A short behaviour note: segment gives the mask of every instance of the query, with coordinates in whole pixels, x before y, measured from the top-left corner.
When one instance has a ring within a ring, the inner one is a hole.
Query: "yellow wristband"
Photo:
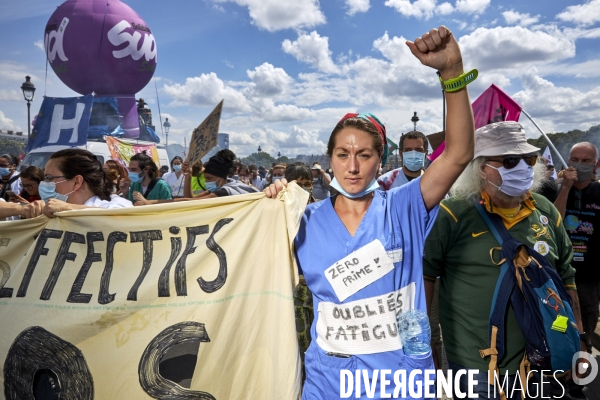
[[[443,90],[447,92],[454,92],[458,91],[462,89],[475,80],[478,76],[478,69],[474,69],[457,77],[444,81],[440,75],[439,79]]]

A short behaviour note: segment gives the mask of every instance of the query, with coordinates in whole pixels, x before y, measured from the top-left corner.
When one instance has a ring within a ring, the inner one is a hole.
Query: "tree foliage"
[[[278,159],[276,159],[266,152],[257,152],[253,153],[248,156],[241,159],[242,163],[245,165],[250,165],[263,166],[268,169],[272,163],[277,162]],[[284,158],[283,156],[279,159]]]
[[[567,160],[571,147],[575,144],[581,142],[590,142],[600,148],[600,125],[597,125],[590,128],[586,131],[577,130],[573,130],[566,133],[549,133],[547,135],[564,159]],[[544,137],[542,136],[536,139],[528,139],[528,143],[541,149],[540,154],[544,151],[548,144]],[[556,169],[560,169],[562,166],[560,159],[552,149],[551,152]]]
[[[0,154],[18,155],[22,152],[24,152],[26,146],[26,142],[3,137],[4,138],[0,138]]]

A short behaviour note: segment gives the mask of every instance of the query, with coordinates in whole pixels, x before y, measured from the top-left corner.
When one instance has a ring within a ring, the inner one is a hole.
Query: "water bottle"
[[[424,356],[430,353],[431,349],[430,345],[431,339],[431,330],[427,313],[418,309],[410,309],[402,312],[398,318],[398,330],[402,342],[405,355],[412,357],[417,357]]]

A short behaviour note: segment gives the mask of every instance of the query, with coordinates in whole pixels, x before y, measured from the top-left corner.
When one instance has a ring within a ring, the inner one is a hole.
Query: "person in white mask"
[[[381,188],[388,191],[392,188],[401,186],[422,175],[425,167],[425,158],[428,151],[428,141],[426,137],[422,132],[416,131],[411,131],[401,136],[399,145],[402,153],[402,167],[397,169],[392,170],[384,174],[377,180]]]
[[[537,163],[538,148],[527,143],[525,131],[517,122],[505,121],[487,125],[478,129],[475,135],[475,156],[450,191],[451,197],[442,201],[437,219],[425,243],[423,265],[427,301],[430,305],[436,277],[440,280],[439,302],[440,306],[440,319],[446,353],[450,368],[454,371],[464,369],[481,371],[473,378],[479,383],[472,389],[481,399],[500,398],[495,387],[488,385],[489,356],[482,358],[480,351],[489,345],[489,318],[496,283],[500,275],[498,243],[476,207],[481,204],[487,213],[499,215],[508,231],[514,238],[536,250],[554,266],[570,295],[579,332],[584,333],[575,283],[575,270],[570,263],[573,251],[558,210],[543,196],[534,192],[542,182],[546,168],[543,163]],[[525,349],[525,340],[511,308],[505,326],[505,354],[497,363],[501,376],[508,376],[508,387],[513,388]],[[521,399],[520,392],[513,390],[511,399]],[[428,170],[435,166],[437,159]]]
[[[171,166],[172,172],[168,172],[163,175],[162,178],[169,186],[171,190],[171,194],[173,198],[184,198],[184,180],[185,178],[184,173],[186,172],[183,166],[183,160],[180,156],[175,156],[171,161]]]

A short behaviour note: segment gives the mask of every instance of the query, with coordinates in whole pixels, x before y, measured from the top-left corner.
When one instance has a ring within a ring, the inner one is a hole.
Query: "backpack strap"
[[[490,348],[480,350],[480,354],[482,358],[490,356],[490,360],[488,366],[488,384],[494,386],[496,381],[494,378],[494,373],[500,378],[498,362],[504,356],[504,319],[514,284],[513,277],[508,273],[509,269],[509,261],[505,259],[500,268],[500,273],[495,287],[489,319],[490,331]],[[513,238],[504,225],[500,217],[495,214],[489,214],[481,204],[477,204],[476,207],[482,218],[500,245]],[[498,391],[501,400],[506,400],[506,395],[499,386]]]
[[[488,226],[488,227],[500,245],[505,241],[512,239],[512,235],[510,233],[506,228],[503,223],[501,217],[496,214],[491,214],[487,212],[483,205],[477,203],[476,207],[478,211]]]

